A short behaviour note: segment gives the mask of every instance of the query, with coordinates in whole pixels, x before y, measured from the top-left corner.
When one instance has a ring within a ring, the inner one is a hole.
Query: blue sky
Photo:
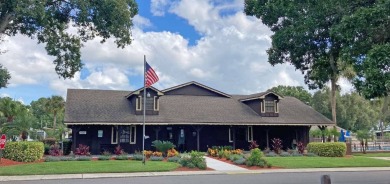
[[[233,94],[248,94],[260,92],[278,85],[298,85],[305,86],[301,72],[296,70],[288,64],[272,66],[268,63],[266,51],[271,45],[270,37],[273,33],[257,19],[243,14],[243,0],[172,0],[153,0],[149,1],[137,0],[139,7],[139,15],[133,18],[134,25],[132,32],[134,40],[132,44],[123,49],[118,49],[112,39],[101,45],[99,37],[86,43],[81,51],[84,68],[71,79],[64,80],[58,77],[54,71],[53,58],[47,55],[43,45],[22,35],[17,35],[8,39],[0,47],[9,51],[0,56],[0,62],[11,71],[12,78],[8,87],[0,89],[0,97],[8,96],[27,104],[41,97],[48,97],[52,95],[60,95],[66,98],[66,91],[70,88],[125,90],[131,91],[142,87],[143,56],[146,55],[147,61],[156,71],[160,79],[154,86],[159,89],[163,89],[191,81],[196,81],[221,91]],[[350,90],[350,85],[346,82],[341,80],[340,85],[345,86],[344,90]]]

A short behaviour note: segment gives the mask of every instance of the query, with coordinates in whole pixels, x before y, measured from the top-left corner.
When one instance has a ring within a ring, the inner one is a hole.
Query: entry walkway
[[[209,157],[205,157],[207,166],[208,167],[217,171],[247,171],[249,170],[235,165],[229,164],[225,162],[220,161]]]

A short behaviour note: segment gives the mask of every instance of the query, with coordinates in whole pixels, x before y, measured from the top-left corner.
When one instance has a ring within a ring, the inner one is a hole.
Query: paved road
[[[239,174],[217,175],[202,175],[180,176],[166,176],[144,177],[114,178],[88,179],[73,179],[51,180],[25,181],[17,181],[1,182],[5,184],[98,184],[115,183],[148,184],[154,183],[159,184],[199,184],[203,183],[222,184],[282,184],[286,183],[289,184],[313,184],[320,183],[320,177],[325,174],[330,175],[333,184],[390,184],[390,171],[369,171],[367,172],[330,172],[298,173],[282,173],[260,174]]]

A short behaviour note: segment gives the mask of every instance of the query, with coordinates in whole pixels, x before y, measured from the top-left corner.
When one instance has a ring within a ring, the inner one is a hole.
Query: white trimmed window
[[[159,105],[157,96],[154,96],[154,111],[158,111],[159,109]]]
[[[265,112],[275,112],[275,102],[273,101],[266,100],[265,103]]]
[[[136,144],[136,126],[130,126],[130,144]]]
[[[142,97],[140,96],[136,98],[136,109],[137,111],[141,111],[142,109]]]
[[[231,128],[229,128],[229,142],[233,142],[233,129]]]
[[[117,127],[112,127],[111,140],[111,144],[117,144],[118,142],[118,134]]]
[[[247,129],[247,138],[248,142],[252,142],[253,140],[253,127],[252,126],[248,126]]]

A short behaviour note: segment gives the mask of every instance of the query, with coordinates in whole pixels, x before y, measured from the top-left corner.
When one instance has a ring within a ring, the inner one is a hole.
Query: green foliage
[[[200,169],[206,169],[207,167],[205,159],[203,156],[204,156],[204,153],[195,151],[193,151],[188,155],[182,155],[182,157],[179,161],[179,164],[183,165],[181,166],[192,168],[197,167]]]
[[[236,160],[232,161],[236,164],[239,165],[244,165],[246,161],[246,159],[242,157],[243,158],[240,158]]]
[[[0,88],[4,88],[7,87],[8,83],[8,82],[11,78],[11,76],[7,69],[3,67],[4,66],[0,64]]]
[[[79,161],[90,161],[93,159],[91,157],[87,156],[79,156],[81,157],[77,157],[76,160]]]
[[[45,157],[45,160],[43,161],[48,162],[56,162],[61,161],[61,158],[60,157],[49,156]]]
[[[152,142],[152,146],[156,148],[156,150],[162,152],[164,156],[165,154],[166,156],[166,154],[168,150],[176,147],[173,143],[169,141],[164,141],[156,140]]]
[[[282,157],[288,157],[292,156],[290,153],[286,152],[281,152],[280,155]]]
[[[115,157],[115,160],[128,160],[129,158],[127,154],[121,154],[123,155],[119,155]]]
[[[111,156],[101,155],[99,157],[98,155],[98,160],[110,160]]]
[[[311,93],[306,90],[301,86],[287,86],[279,85],[279,86],[271,88],[270,91],[273,91],[278,94],[284,96],[290,96],[294,97],[307,104],[311,104],[312,98],[312,97]]]
[[[136,154],[131,157],[133,161],[134,160],[143,160],[143,155],[139,154]]]
[[[278,156],[275,152],[271,151],[271,152],[265,154],[266,157],[274,157]]]
[[[251,152],[250,156],[247,158],[246,163],[247,166],[256,166],[265,167],[263,166],[267,163],[266,162],[262,157],[264,157],[264,155],[259,148],[254,148],[256,149],[252,149]]]
[[[178,162],[180,159],[180,157],[176,156],[172,157],[168,157],[167,161],[170,162]]]
[[[43,157],[44,149],[44,144],[41,142],[8,142],[5,147],[4,152],[4,158],[20,162],[33,162],[38,160],[42,158]]]
[[[324,143],[312,142],[307,145],[307,148],[308,152],[314,153],[319,156],[328,157],[344,157],[346,153],[346,144],[341,142],[330,142]]]
[[[243,158],[243,155],[235,154],[231,154],[229,158],[229,160],[234,161],[238,160],[239,159]]]
[[[61,159],[59,160],[64,161],[73,161],[77,160],[73,157],[66,157],[64,156],[59,158]]]
[[[305,155],[305,156],[310,157],[318,157],[318,155],[314,153],[310,153],[310,152],[306,154]]]
[[[164,160],[164,157],[160,156],[152,156],[148,159],[151,161],[160,161]]]
[[[45,48],[48,54],[57,58],[52,62],[56,65],[55,70],[62,78],[72,78],[76,72],[80,71],[82,66],[80,49],[83,42],[94,39],[97,35],[102,39],[102,43],[111,37],[116,37],[115,42],[119,48],[130,44],[132,40],[131,38],[132,18],[139,12],[135,0],[95,1],[42,1],[34,2],[34,6],[31,6],[31,1],[17,0],[12,1],[3,1],[0,4],[1,13],[0,14],[0,37],[4,34],[11,36],[18,34],[22,34],[38,40],[38,43],[46,43]],[[0,75],[0,81],[7,81],[8,75]],[[70,33],[72,29],[77,29],[76,34]],[[71,21],[72,27],[69,26]]]
[[[70,154],[72,147],[72,142],[70,141],[65,140],[67,141],[63,141],[63,154],[66,155]]]

